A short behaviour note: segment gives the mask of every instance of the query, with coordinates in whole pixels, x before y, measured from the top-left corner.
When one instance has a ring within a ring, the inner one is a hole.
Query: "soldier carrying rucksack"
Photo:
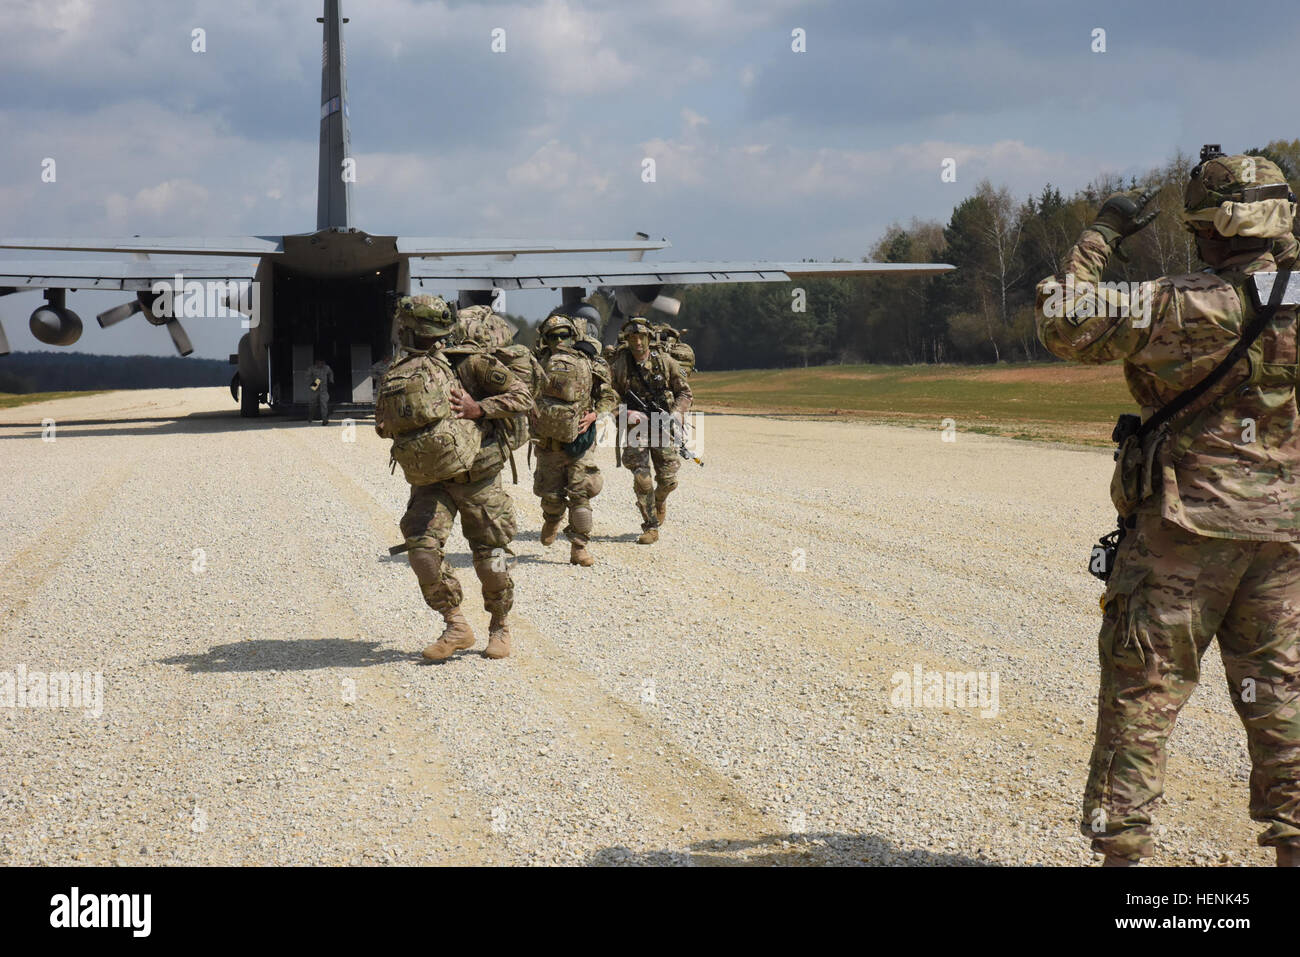
[[[513,602],[513,585],[507,555],[517,527],[512,504],[499,479],[506,456],[497,423],[527,412],[533,401],[527,387],[496,358],[477,348],[448,349],[463,332],[451,307],[441,297],[420,295],[399,298],[396,311],[401,347],[379,384],[374,426],[381,437],[393,439],[392,456],[412,488],[401,524],[410,563],[427,604],[442,615],[446,624],[440,638],[422,651],[427,660],[441,660],[474,644],[474,633],[461,612],[462,589],[444,555],[445,544],[458,513],[491,619],[485,657],[502,659],[510,653],[510,636],[506,619]]]
[[[668,323],[654,325],[656,341],[652,342],[652,346],[668,353],[679,365],[683,374],[689,378],[696,369],[696,360],[693,348],[680,338],[688,329],[677,330]]]
[[[541,544],[548,546],[555,541],[567,507],[569,523],[564,531],[571,544],[570,563],[586,567],[595,562],[587,549],[593,525],[591,502],[604,485],[594,454],[597,417],[612,413],[617,405],[606,364],[598,355],[596,342],[584,336],[572,317],[553,313],[539,328],[538,356],[544,375],[531,419],[537,462],[534,478],[534,493],[540,497],[544,521],[540,536]]]
[[[458,342],[446,349],[448,356],[465,355],[477,351],[484,351],[502,363],[518,379],[526,385],[531,396],[536,397],[543,378],[542,368],[533,354],[526,346],[513,342],[516,330],[513,325],[484,305],[473,305],[458,310],[457,317],[461,332]],[[503,457],[510,461],[513,481],[518,484],[517,467],[512,453],[525,445],[530,438],[529,417],[530,409],[509,417],[495,420],[493,439],[502,446]]]

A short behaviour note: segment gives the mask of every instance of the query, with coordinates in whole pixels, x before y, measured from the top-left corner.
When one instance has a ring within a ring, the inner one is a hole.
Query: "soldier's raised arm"
[[[1114,251],[1123,240],[1148,225],[1156,214],[1143,212],[1151,197],[1138,189],[1110,195],[1092,223],[1065,256],[1058,273],[1039,282],[1036,292],[1036,321],[1038,336],[1046,348],[1060,358],[1096,364],[1127,357],[1142,349],[1150,339],[1152,327],[1158,327],[1167,314],[1172,298],[1170,286],[1159,283],[1105,283],[1100,280]]]

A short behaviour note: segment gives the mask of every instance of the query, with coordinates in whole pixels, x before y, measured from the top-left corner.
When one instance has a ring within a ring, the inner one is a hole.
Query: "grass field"
[[[1121,365],[1093,366],[1040,363],[1020,365],[974,366],[833,366],[799,369],[697,373],[690,381],[700,410],[859,417],[887,423],[939,427],[943,419],[952,418],[958,430],[1020,438],[1106,446],[1118,413],[1136,410],[1124,384]]]
[[[0,393],[0,408],[8,408],[58,399],[101,394],[112,390],[93,390],[91,391],[73,391],[18,394]]]

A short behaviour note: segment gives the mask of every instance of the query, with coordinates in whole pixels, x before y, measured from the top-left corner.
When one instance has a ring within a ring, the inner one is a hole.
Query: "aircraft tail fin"
[[[355,178],[352,164],[348,118],[346,76],[346,54],[343,39],[343,23],[339,0],[324,0],[323,33],[317,229],[352,227],[352,184]]]

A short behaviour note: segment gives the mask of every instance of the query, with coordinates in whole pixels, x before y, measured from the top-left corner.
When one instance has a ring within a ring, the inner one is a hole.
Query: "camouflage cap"
[[[1276,238],[1290,234],[1295,214],[1295,202],[1286,179],[1275,163],[1261,156],[1239,154],[1212,156],[1192,170],[1185,192],[1182,220],[1189,230],[1210,227],[1224,237],[1240,236],[1262,238]]]

